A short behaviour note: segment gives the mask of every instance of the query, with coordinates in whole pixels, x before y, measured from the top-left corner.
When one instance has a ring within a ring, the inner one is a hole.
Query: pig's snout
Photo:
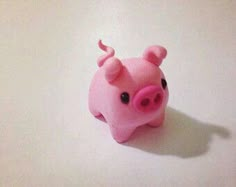
[[[133,100],[133,104],[135,108],[139,111],[144,112],[146,113],[151,112],[158,110],[158,109],[161,105],[163,98],[163,92],[161,88],[157,86],[153,85],[151,85],[143,88],[136,93]]]

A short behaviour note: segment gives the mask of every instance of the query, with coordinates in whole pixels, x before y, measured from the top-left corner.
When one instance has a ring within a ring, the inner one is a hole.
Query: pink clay
[[[96,117],[109,125],[113,138],[120,143],[127,141],[138,126],[147,125],[154,127],[159,127],[164,121],[165,110],[168,100],[168,89],[164,74],[159,67],[167,54],[166,49],[160,46],[149,46],[144,52],[142,57],[138,58],[132,58],[120,60],[114,56],[115,52],[114,49],[103,44],[101,40],[97,43],[101,49],[107,53],[101,56],[98,60],[99,69],[95,74],[90,86],[89,93],[89,111]]]

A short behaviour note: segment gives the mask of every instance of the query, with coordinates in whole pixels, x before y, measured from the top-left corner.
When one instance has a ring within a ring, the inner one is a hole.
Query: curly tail
[[[103,44],[101,40],[99,40],[98,44],[99,48],[108,53],[106,53],[106,54],[99,57],[97,61],[97,63],[99,67],[103,66],[104,62],[109,58],[114,56],[115,52],[113,48],[110,47]]]

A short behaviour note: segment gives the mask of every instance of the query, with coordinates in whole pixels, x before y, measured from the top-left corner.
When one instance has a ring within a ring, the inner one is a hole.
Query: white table
[[[69,186],[144,187],[165,186],[190,187],[206,186],[223,187],[236,187],[236,44],[236,1],[213,1],[209,0],[179,1],[175,0],[145,1],[54,1],[13,1],[1,0],[0,5],[0,186],[5,187],[48,186],[52,187]],[[137,130],[128,143],[121,145],[112,140],[108,126],[94,118],[89,112],[87,106],[88,89],[92,76],[97,69],[96,60],[102,53],[96,44],[99,38],[116,49],[116,56],[120,58],[139,56],[147,46],[157,44],[165,46],[168,50],[168,55],[161,67],[167,77],[170,93],[170,97],[164,126],[157,129],[143,127]]]

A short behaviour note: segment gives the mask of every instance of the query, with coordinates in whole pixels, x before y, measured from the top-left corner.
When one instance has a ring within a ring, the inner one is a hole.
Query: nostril
[[[157,94],[154,99],[154,102],[157,103],[161,100],[161,95],[159,94]]]
[[[142,100],[141,103],[142,106],[145,107],[149,105],[150,101],[148,98],[146,98]]]

